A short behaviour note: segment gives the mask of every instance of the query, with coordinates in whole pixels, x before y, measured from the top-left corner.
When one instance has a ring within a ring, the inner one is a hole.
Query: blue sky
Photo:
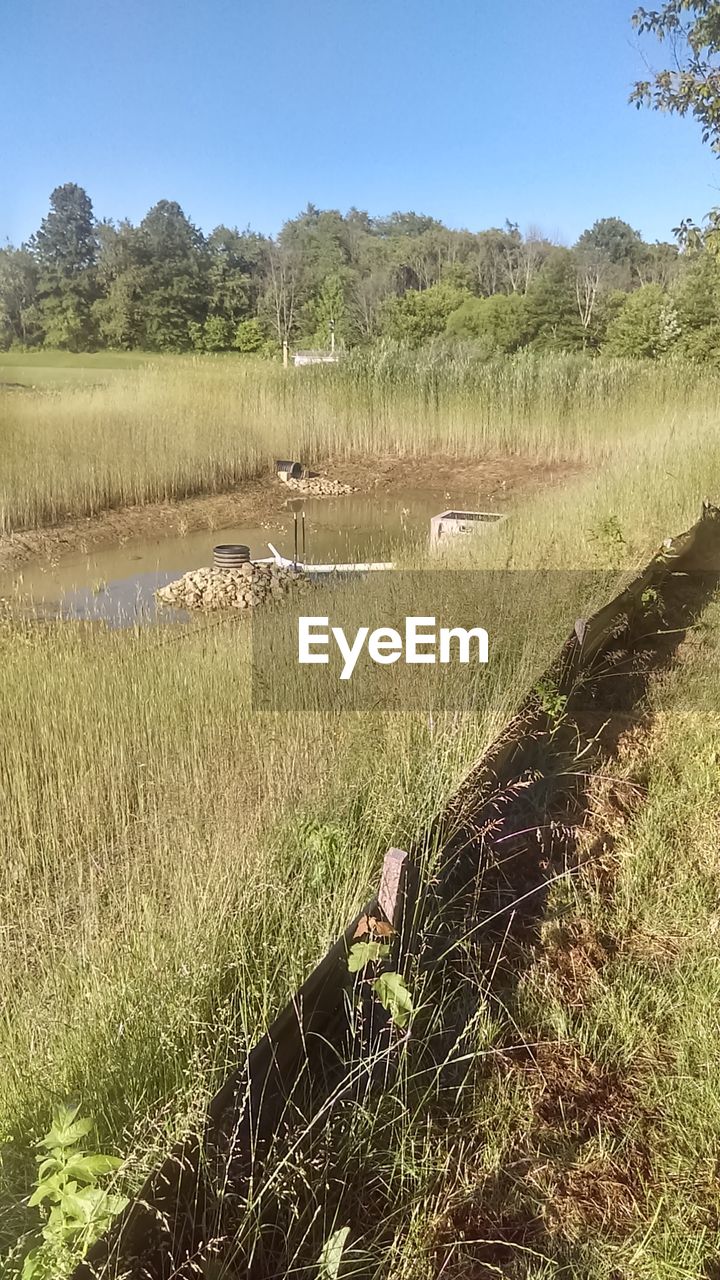
[[[53,186],[72,180],[87,188],[98,216],[138,220],[159,198],[174,198],[206,232],[221,221],[272,233],[308,203],[345,210],[353,204],[377,214],[411,208],[475,230],[510,219],[570,242],[599,216],[623,216],[649,239],[666,238],[683,216],[701,216],[720,201],[720,164],[702,144],[694,123],[637,111],[626,104],[631,81],[644,73],[641,53],[630,25],[633,0],[515,0],[514,4],[469,0],[104,0],[1,0],[0,101],[4,125],[0,145],[0,241],[20,242],[38,226]]]

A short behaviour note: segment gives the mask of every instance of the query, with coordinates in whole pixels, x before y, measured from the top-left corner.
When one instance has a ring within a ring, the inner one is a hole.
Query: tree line
[[[73,182],[52,192],[48,214],[27,244],[0,249],[0,349],[55,347],[78,352],[110,348],[130,350],[277,353],[284,345],[326,347],[332,329],[337,345],[347,348],[383,337],[414,345],[445,335],[472,340],[481,355],[509,354],[526,347],[541,352],[582,350],[654,357],[676,350],[696,359],[716,359],[720,353],[720,271],[715,232],[681,225],[676,243],[646,243],[639,232],[617,217],[601,218],[568,249],[535,232],[522,233],[516,223],[477,232],[450,229],[434,218],[409,212],[377,218],[354,208],[345,214],[309,205],[274,237],[222,225],[205,236],[174,201],[160,200],[138,224],[96,220],[89,195]]]

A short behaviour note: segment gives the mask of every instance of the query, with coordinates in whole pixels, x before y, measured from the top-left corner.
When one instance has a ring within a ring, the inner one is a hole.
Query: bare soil
[[[64,555],[106,546],[123,544],[135,538],[176,536],[202,529],[214,530],[245,523],[252,524],[281,513],[289,500],[287,491],[274,474],[269,473],[225,493],[127,507],[49,527],[37,528],[0,536],[0,572],[12,572],[33,560],[46,559],[53,561]],[[430,457],[369,457],[351,461],[330,458],[319,473],[353,486],[358,493],[399,494],[411,489],[438,493],[439,510],[445,500],[452,503],[454,495],[476,491],[481,498],[501,504],[566,480],[580,471],[576,464],[548,464],[528,458],[492,456],[480,460],[438,455]]]

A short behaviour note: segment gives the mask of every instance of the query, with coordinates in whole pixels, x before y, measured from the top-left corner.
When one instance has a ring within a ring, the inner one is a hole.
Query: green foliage
[[[145,264],[143,285],[144,307],[144,344],[148,350],[169,351],[187,350],[191,345],[191,324],[204,324],[206,308],[206,278],[208,262],[204,238],[188,219],[177,202],[161,200],[149,212],[139,226],[139,245]]]
[[[572,351],[583,347],[585,339],[577,305],[575,273],[572,255],[568,250],[556,249],[551,254],[526,294],[525,305],[528,345],[539,352]]]
[[[301,264],[302,278],[300,282],[300,288],[305,296],[319,292],[324,281],[330,276],[336,276],[349,261],[351,253],[351,242],[345,220],[338,210],[321,211],[310,203],[304,212],[295,219],[285,223],[278,238],[281,248],[293,254]]]
[[[228,350],[232,347],[234,335],[231,321],[220,315],[210,315],[201,328],[202,338],[200,349],[209,352],[216,352]]]
[[[513,353],[522,346],[527,327],[527,314],[524,296],[517,294],[499,294],[489,297],[467,298],[460,307],[451,313],[447,321],[446,333],[458,337],[470,337],[476,339],[484,356]]]
[[[236,350],[244,354],[252,354],[260,352],[264,348],[265,340],[261,324],[257,318],[252,318],[241,321],[235,332],[233,345]]]
[[[334,272],[325,279],[318,294],[307,303],[305,309],[306,324],[310,333],[310,344],[319,348],[328,348],[330,344],[330,333],[334,333],[337,342],[344,342],[348,336],[347,311],[344,282],[340,274]]]
[[[615,548],[625,544],[625,539],[617,515],[609,515],[597,524],[590,534],[590,537],[601,542],[605,545]]]
[[[673,299],[680,331],[679,347],[684,355],[695,360],[717,362],[720,351],[720,263],[715,253],[707,251],[694,255],[689,267],[674,289]]]
[[[96,344],[97,334],[95,316],[87,300],[80,292],[70,288],[63,291],[56,290],[48,294],[42,301],[40,307],[41,320],[45,341],[54,348],[76,352],[92,350]]]
[[[58,272],[62,276],[76,276],[95,265],[97,251],[97,241],[92,203],[84,189],[73,183],[69,183],[55,189],[50,195],[50,211],[42,221],[40,228],[31,242],[34,253],[42,267]]]
[[[107,294],[94,303],[94,316],[102,342],[108,347],[129,350],[142,347],[145,341],[143,290],[142,272],[138,270],[129,270],[109,284]]]
[[[347,839],[344,830],[339,824],[309,818],[295,824],[295,839],[303,863],[309,870],[311,883],[320,891],[330,882],[342,864],[347,848]]]
[[[601,519],[588,532],[588,540],[595,545],[599,558],[603,564],[611,567],[618,564],[622,561],[626,545],[626,540],[618,517],[612,513]]]
[[[681,337],[681,348],[684,355],[689,359],[703,363],[716,364],[720,363],[720,320],[716,320],[704,328],[686,330]]]
[[[355,973],[362,971],[368,963],[373,963],[388,957],[390,953],[389,945],[373,941],[364,941],[354,943],[350,950],[348,958],[348,972]]]
[[[665,0],[658,10],[649,11],[640,6],[633,16],[633,24],[640,34],[648,34],[669,45],[672,51],[671,66],[653,73],[650,79],[637,82],[630,98],[639,108],[643,105],[682,116],[691,114],[701,126],[703,141],[709,142],[714,152],[720,150],[720,0]]]
[[[207,299],[211,314],[222,316],[235,329],[243,320],[251,318],[256,310],[267,261],[267,243],[265,238],[249,231],[244,232],[220,226],[211,233],[207,243],[209,258],[207,285]]]
[[[635,293],[628,295],[621,309],[608,326],[605,349],[608,353],[618,356],[655,358],[668,352],[676,343],[680,335],[680,327],[674,305],[660,285],[651,284],[642,287]]]
[[[659,606],[661,599],[659,591],[655,587],[649,586],[642,591],[641,600],[642,605],[646,612],[650,612]]]
[[[143,346],[146,340],[144,320],[145,312],[145,294],[148,276],[148,262],[140,231],[125,221],[116,226],[106,222],[98,226],[99,251],[97,269],[99,296],[94,305],[95,318],[102,343],[112,348],[129,349]]]
[[[388,1012],[398,1027],[405,1028],[414,1010],[411,993],[402,975],[394,971],[384,971],[371,980],[372,989],[379,1001]],[[390,954],[390,945],[375,941],[355,942],[350,949],[348,957],[348,969],[350,973],[361,973],[368,964],[376,964],[388,958]]]
[[[403,977],[399,973],[391,971],[382,973],[373,981],[373,989],[379,1001],[388,1012],[397,1026],[403,1028],[407,1026],[414,1010],[411,994]]]
[[[14,344],[33,345],[43,337],[35,305],[40,269],[33,255],[25,249],[0,248],[0,349],[7,349]]]
[[[642,258],[645,247],[640,234],[618,217],[608,217],[596,221],[591,228],[582,233],[577,243],[578,250],[589,250],[599,253],[610,263],[616,266],[635,267]]]
[[[558,725],[564,716],[568,701],[567,696],[560,693],[557,683],[550,679],[545,679],[538,682],[535,687],[535,691],[541,710],[546,714],[553,725]]]
[[[599,297],[595,321],[595,326],[601,348],[606,339],[609,327],[620,313],[624,307],[628,294],[620,289],[610,289]]]
[[[463,291],[450,284],[440,283],[422,291],[410,290],[401,297],[392,299],[385,304],[381,325],[383,334],[398,341],[416,346],[444,332],[449,316],[461,306],[466,296]]]
[[[101,1180],[118,1169],[123,1162],[118,1158],[86,1151],[84,1141],[93,1130],[93,1119],[80,1117],[78,1105],[64,1105],[55,1110],[51,1129],[39,1144],[37,1185],[28,1202],[29,1207],[37,1207],[47,1215],[41,1230],[41,1242],[28,1253],[23,1263],[22,1280],[62,1280],[84,1255],[90,1245],[108,1226],[112,1218],[124,1208],[127,1202],[124,1197],[109,1192],[100,1185]]]
[[[414,349],[441,337],[472,340],[480,359],[509,355],[524,348],[547,353],[605,349],[629,355],[658,354],[675,346],[696,360],[717,360],[718,289],[712,274],[720,240],[720,219],[713,216],[706,231],[683,225],[683,254],[673,244],[646,245],[630,225],[615,217],[600,219],[584,232],[573,250],[561,249],[535,233],[522,234],[516,222],[476,233],[451,230],[428,216],[401,212],[378,219],[354,208],[346,214],[309,205],[298,217],[287,221],[276,239],[221,224],[205,237],[175,201],[160,200],[138,224],[94,220],[91,201],[82,188],[69,184],[52,192],[49,213],[26,247],[0,249],[0,349],[41,345],[79,353],[100,347],[161,352],[222,351],[275,355],[284,342],[329,347],[332,333],[341,351],[382,338]],[[621,301],[634,298],[640,286],[661,288],[669,298],[654,324],[647,296],[620,321]]]

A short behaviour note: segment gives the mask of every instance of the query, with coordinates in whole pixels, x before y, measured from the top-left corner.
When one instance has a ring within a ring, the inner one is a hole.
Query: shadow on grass
[[[574,1156],[601,1124],[605,1132],[627,1135],[633,1104],[632,1090],[619,1071],[590,1062],[566,1046],[537,1043],[514,1020],[519,985],[534,957],[546,915],[549,888],[561,878],[596,859],[607,865],[609,833],[593,829],[593,795],[597,778],[629,734],[642,733],[650,719],[645,695],[651,678],[672,666],[687,634],[717,590],[717,572],[670,576],[635,635],[624,632],[554,714],[540,712],[515,761],[512,780],[490,792],[473,792],[473,777],[419,855],[429,885],[415,918],[416,956],[406,975],[420,1005],[408,1042],[397,1031],[379,1073],[393,1067],[382,1096],[337,1093],[337,1105],[319,1125],[311,1100],[295,1131],[295,1146],[271,1195],[257,1219],[246,1212],[231,1244],[225,1236],[218,1275],[251,1277],[316,1276],[323,1245],[340,1225],[351,1229],[339,1276],[379,1277],[398,1235],[407,1231],[415,1186],[430,1200],[453,1182],[450,1170],[413,1167],[413,1159],[428,1161],[427,1135],[454,1132],[461,1146],[472,1151],[472,1100],[477,1092],[511,1072],[532,1101],[533,1121],[561,1173],[552,1188],[529,1178],[521,1150],[512,1166],[484,1172],[480,1194],[452,1195],[407,1275],[473,1278],[575,1273],[581,1258],[568,1243],[575,1228],[614,1216],[620,1224],[636,1203],[650,1163],[641,1142],[632,1143],[624,1167],[602,1161],[581,1174]],[[612,953],[612,939],[582,939],[587,963],[601,965]]]
[[[631,635],[627,628],[563,698],[548,707],[545,693],[528,709],[526,731],[515,744],[511,769],[489,785],[487,764],[465,784],[452,807],[414,854],[425,890],[406,929],[406,976],[418,1010],[407,1038],[369,998],[361,978],[322,1044],[309,1045],[306,1069],[272,1135],[243,1155],[234,1139],[245,1100],[239,1084],[204,1155],[207,1163],[199,1180],[190,1165],[193,1189],[187,1208],[198,1244],[190,1256],[155,1248],[123,1269],[98,1272],[164,1280],[201,1275],[226,1278],[317,1277],[322,1251],[339,1227],[351,1229],[336,1277],[374,1277],[384,1273],[398,1239],[408,1238],[414,1206],[454,1188],[442,1135],[452,1134],[466,1151],[478,1150],[481,1139],[472,1114],[480,1093],[512,1071],[534,1099],[537,1121],[569,1170],[575,1150],[602,1114],[608,1126],[622,1123],[629,1104],[626,1084],[618,1073],[536,1043],[514,1019],[519,987],[535,953],[552,884],[607,849],[593,845],[590,817],[596,775],[617,753],[622,739],[648,719],[645,696],[651,677],[673,663],[683,639],[717,589],[718,574],[671,575]],[[417,1259],[401,1273],[409,1278],[524,1276],[530,1267],[573,1271],[573,1258],[558,1256],[545,1187],[529,1183],[521,1155],[516,1166],[486,1170],[480,1200],[472,1190],[450,1196],[446,1213],[436,1213],[433,1233],[417,1243]],[[633,1168],[596,1167],[586,1188],[569,1180],[557,1202],[629,1203],[645,1156],[638,1145]],[[84,1265],[76,1276],[94,1274]]]

